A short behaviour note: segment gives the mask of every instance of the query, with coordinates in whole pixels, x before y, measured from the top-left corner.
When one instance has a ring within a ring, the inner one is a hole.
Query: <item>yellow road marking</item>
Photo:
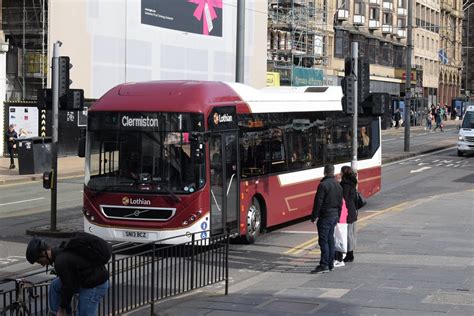
[[[284,254],[288,254],[295,255],[300,253],[306,250],[318,242],[318,237],[315,237],[286,251]],[[357,222],[361,222],[371,218],[390,211],[400,211],[404,209],[404,206],[410,203],[412,203],[415,201],[407,201],[377,212],[370,215],[359,220]],[[310,254],[320,254],[320,249],[316,249],[312,251],[311,250]]]
[[[429,200],[432,200],[440,196],[431,196],[401,203],[390,207],[380,211],[376,211],[372,214],[358,220],[357,223],[362,222],[374,217],[385,213],[391,211],[401,211],[407,209],[407,205],[411,207],[416,206],[420,204]],[[284,254],[289,254],[293,255],[298,254],[309,248],[318,241],[318,236],[309,240],[286,251]],[[313,250],[308,254],[319,254],[320,250],[317,248]],[[455,192],[449,193],[443,196],[449,195],[453,195],[461,192]],[[474,192],[474,189],[468,189],[464,192]],[[362,225],[358,228],[364,227],[366,225]]]
[[[311,245],[318,241],[318,237],[315,237],[293,248],[292,248],[285,252],[285,254],[297,254],[303,251],[307,248],[313,246]],[[316,232],[315,233],[316,235]]]

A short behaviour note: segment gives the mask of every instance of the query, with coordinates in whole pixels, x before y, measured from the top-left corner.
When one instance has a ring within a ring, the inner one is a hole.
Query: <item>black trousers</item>
[[[7,149],[8,147],[8,151],[10,158],[10,165],[14,165],[14,151],[13,147],[8,146]]]

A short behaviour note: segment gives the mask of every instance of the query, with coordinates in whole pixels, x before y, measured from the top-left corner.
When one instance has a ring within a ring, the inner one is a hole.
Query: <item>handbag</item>
[[[335,250],[339,252],[347,253],[347,223],[337,223],[334,230]]]
[[[357,191],[356,196],[357,194],[357,199],[356,208],[359,209],[366,205],[367,203],[367,201],[359,191]]]

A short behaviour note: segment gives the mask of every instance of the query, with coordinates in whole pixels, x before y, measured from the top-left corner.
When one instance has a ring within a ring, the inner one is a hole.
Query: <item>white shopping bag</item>
[[[334,232],[335,244],[335,250],[339,252],[346,253],[347,251],[347,223],[338,223],[335,228]]]

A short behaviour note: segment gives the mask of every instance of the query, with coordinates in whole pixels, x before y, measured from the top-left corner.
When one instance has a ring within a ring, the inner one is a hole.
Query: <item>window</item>
[[[368,41],[367,55],[370,63],[378,63],[379,48],[380,48],[379,40],[371,38],[369,38]]]
[[[354,15],[358,15],[365,16],[365,6],[363,2],[357,2],[357,0],[354,4]]]
[[[349,33],[346,31],[340,30],[336,30],[335,35],[335,48],[334,53],[335,57],[339,58],[343,58],[349,55],[350,53],[350,46]]]
[[[342,163],[350,161],[352,152],[352,119],[348,116],[343,116],[339,114],[326,112],[317,113],[282,113],[260,114],[247,114],[239,116],[240,138],[241,173],[243,178],[294,171],[317,167],[321,167],[326,163]],[[359,143],[358,154],[360,159],[371,158],[379,147],[378,134],[378,119],[365,118],[361,117],[359,121],[359,128],[358,139]]]
[[[425,42],[425,38],[426,37],[422,36],[421,44],[421,48],[424,49],[425,47],[424,48]]]
[[[388,13],[384,13],[383,16],[383,24],[386,25],[391,25],[392,23],[392,14]]]
[[[406,0],[398,0],[398,7],[401,8],[406,8]]]
[[[369,14],[369,19],[372,20],[377,20],[378,22],[379,18],[379,8],[375,7],[370,7]]]
[[[406,25],[405,22],[406,24],[406,20],[401,18],[398,18],[397,23],[398,28],[400,29],[404,29]]]
[[[337,3],[337,9],[344,9],[349,10],[349,0],[338,0]]]

